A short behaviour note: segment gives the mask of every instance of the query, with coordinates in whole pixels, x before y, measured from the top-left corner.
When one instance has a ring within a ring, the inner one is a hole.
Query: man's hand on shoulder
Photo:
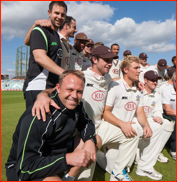
[[[50,98],[49,97],[48,93],[47,93],[43,91],[43,93],[42,91],[39,95],[38,93],[37,99],[34,104],[32,110],[32,116],[35,116],[36,113],[37,115],[38,120],[42,119],[41,118],[41,114],[42,116],[43,121],[46,121],[46,112],[49,115],[51,115],[50,106],[51,105],[57,109],[60,109],[60,107]]]
[[[39,25],[43,27],[46,27],[51,28],[51,23],[46,19],[39,19],[41,20],[36,20],[34,24],[35,24],[35,26]]]
[[[137,89],[142,91],[144,89],[144,85],[143,82],[137,81],[136,83]]]

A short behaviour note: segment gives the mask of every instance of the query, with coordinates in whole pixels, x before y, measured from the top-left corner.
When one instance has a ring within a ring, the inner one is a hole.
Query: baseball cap
[[[92,54],[91,52],[92,56],[97,56],[95,55],[99,56],[99,57],[104,59],[105,57],[105,59],[109,58],[107,59],[112,58],[116,59],[119,57],[114,55],[109,47],[105,46],[102,45],[102,46],[97,47],[92,49]]]
[[[146,53],[140,53],[139,56],[139,58],[148,58]]]
[[[87,36],[85,34],[81,32],[82,33],[77,33],[75,37],[76,40],[84,40],[88,41]]]
[[[156,78],[160,79],[161,79],[161,78],[156,71],[150,70],[151,71],[147,71],[144,75],[144,78],[149,79],[147,80],[158,79]]]
[[[168,72],[168,76],[171,77],[172,77],[173,73],[177,71],[176,70],[175,68],[171,68]]]
[[[92,39],[88,39],[88,43],[87,41],[86,46],[89,45],[94,45],[94,43]]]
[[[162,70],[166,69],[167,67],[167,63],[165,59],[160,59],[157,64],[158,64],[158,67]]]
[[[124,56],[131,55],[131,51],[129,50],[125,50],[123,54]]]

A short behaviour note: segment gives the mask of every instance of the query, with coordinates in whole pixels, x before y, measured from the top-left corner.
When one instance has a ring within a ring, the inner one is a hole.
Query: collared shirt
[[[63,51],[62,54],[62,58],[61,67],[65,70],[67,70],[69,68],[69,64],[70,52],[69,42],[63,35],[59,33],[60,38]]]
[[[90,56],[89,58],[84,55],[83,58],[83,64],[82,71],[88,70],[87,69],[87,68],[92,67],[92,62],[91,61],[92,57]]]
[[[135,83],[132,88],[127,84],[123,78],[121,78],[121,79],[115,82],[113,82],[110,84],[106,102],[106,105],[112,107],[112,114],[119,119],[126,122],[128,121],[132,121],[133,117],[135,116],[135,112],[136,110],[139,106],[143,106],[143,96],[142,92],[138,91],[135,85]]]
[[[70,52],[69,67],[69,69],[78,70],[82,70],[83,62],[83,55],[84,55],[83,51],[79,52],[72,46],[72,50]]]
[[[170,104],[171,108],[172,109],[176,110],[176,92],[173,85],[174,84],[167,86],[163,88],[162,93],[162,104]]]
[[[159,79],[158,82],[157,89],[156,90],[160,89],[159,88],[163,83],[164,82],[165,82],[164,76],[167,74],[167,70],[166,69],[162,70],[162,71],[157,68],[157,64],[153,66],[151,66],[151,70],[153,70],[157,72],[160,77],[161,75],[162,79]]]
[[[145,67],[140,64],[140,71],[141,71],[139,76],[139,80],[143,83],[144,83],[144,75],[147,71],[151,70],[151,67],[146,65]]]
[[[121,77],[121,74],[122,76],[120,68],[121,62],[119,58],[117,59],[113,59],[112,66],[109,71],[109,73],[112,79],[113,78]]]
[[[150,95],[144,88],[143,93],[143,95],[144,111],[146,115],[147,118],[153,118],[157,116],[158,116],[162,119],[163,119],[162,115],[163,111],[162,106],[161,97],[159,93],[154,90]]]
[[[101,117],[103,113],[105,105],[108,89],[109,84],[113,81],[109,74],[105,74],[104,76],[101,76],[94,72],[89,68],[85,71],[84,72],[86,80],[82,99],[85,110],[89,117],[94,123],[97,129],[101,122]]]

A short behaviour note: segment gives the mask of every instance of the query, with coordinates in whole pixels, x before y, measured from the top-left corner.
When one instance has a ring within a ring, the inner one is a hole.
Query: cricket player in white
[[[140,64],[140,71],[141,71],[139,76],[139,80],[144,83],[144,75],[146,71],[150,70],[150,66],[148,65],[147,64],[147,59],[148,57],[146,53],[141,53],[139,54]]]
[[[117,59],[113,59],[111,69],[110,67],[109,73],[112,79],[113,78],[117,78],[121,77],[122,74],[121,73],[120,67],[121,61],[119,58],[119,56]],[[114,54],[116,55],[114,56],[118,56],[119,50],[119,45],[117,44],[113,44],[111,45],[111,49],[113,53]]]
[[[143,96],[144,104],[144,111],[146,115],[148,122],[153,122],[153,121],[159,124],[159,127],[163,126],[163,130],[160,137],[162,139],[161,141],[160,152],[162,151],[166,143],[171,135],[173,130],[174,130],[174,122],[171,122],[166,119],[163,119],[162,113],[163,113],[161,98],[161,95],[157,92],[155,90],[157,86],[158,79],[162,79],[160,78],[162,77],[158,76],[157,72],[153,71],[147,71],[144,76],[145,87],[143,91],[144,98]],[[162,153],[159,153],[158,158],[158,161],[164,163],[165,163],[169,162],[168,158],[165,157]]]
[[[121,69],[123,73],[123,79],[117,81],[117,84],[113,83],[110,86],[107,98],[105,109],[103,116],[105,120],[117,126],[117,129],[120,128],[120,132],[124,133],[124,143],[128,137],[134,137],[136,132],[138,134],[145,139],[145,141],[149,143],[145,149],[141,158],[138,164],[136,174],[143,176],[147,176],[153,179],[161,179],[162,175],[156,171],[153,167],[156,163],[160,148],[161,142],[160,135],[162,131],[162,127],[159,127],[159,125],[153,121],[148,124],[144,111],[143,106],[143,96],[134,86],[134,82],[138,80],[139,75],[140,71],[139,60],[136,56],[129,56],[123,60],[121,64]],[[123,180],[126,178],[124,170],[117,174],[115,172],[113,168],[113,172],[111,176],[113,180]],[[122,144],[120,141],[119,146],[119,150],[117,158],[122,155],[126,155],[126,154],[129,149],[121,151],[120,147]],[[105,156],[108,157],[107,164],[110,167],[109,160],[110,156],[108,151],[108,155]],[[151,130],[149,126],[151,126],[153,133],[152,137],[148,138],[151,134]],[[136,149],[131,150],[135,157]],[[131,165],[134,159],[134,156],[131,162]],[[136,112],[136,117],[134,117]],[[138,127],[138,130],[135,128]],[[158,148],[158,150],[155,149]]]
[[[86,43],[87,42],[88,42],[87,36],[84,33],[80,32],[82,33],[77,33],[74,40],[75,44],[73,45],[71,50],[70,53],[69,65],[69,69],[78,70],[80,70],[81,72],[83,65],[83,58],[84,54],[83,51],[85,47]]]

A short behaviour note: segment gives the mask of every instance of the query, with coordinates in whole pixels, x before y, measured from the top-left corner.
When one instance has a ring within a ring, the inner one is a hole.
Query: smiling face
[[[63,7],[56,4],[54,4],[52,10],[53,11],[48,10],[49,17],[49,21],[51,21],[52,26],[52,30],[53,29],[56,31],[58,31],[59,27],[63,24],[66,17],[66,9]]]
[[[113,45],[111,49],[113,53],[113,54],[117,56],[119,52],[119,46],[115,45]]]
[[[85,40],[74,40],[75,42],[75,46],[74,44],[75,49],[79,52],[83,51],[85,47],[87,41]]]
[[[61,83],[56,85],[56,88],[60,99],[63,104],[66,108],[71,110],[75,109],[77,105],[81,102],[84,86],[84,81],[75,75],[71,74],[70,74],[66,76]]]
[[[113,58],[106,59],[100,58],[98,59],[93,56],[92,58],[94,65],[93,63],[92,71],[93,71],[100,75],[101,76],[105,76],[103,75],[108,74],[110,69],[112,65]]]
[[[72,18],[71,23],[70,25],[67,25],[67,31],[68,37],[74,38],[74,34],[77,33],[76,24],[75,19],[74,21]]]
[[[145,78],[144,80],[145,84],[145,89],[147,90],[151,90],[151,92],[156,89],[158,82],[158,78],[150,80],[149,80]]]

